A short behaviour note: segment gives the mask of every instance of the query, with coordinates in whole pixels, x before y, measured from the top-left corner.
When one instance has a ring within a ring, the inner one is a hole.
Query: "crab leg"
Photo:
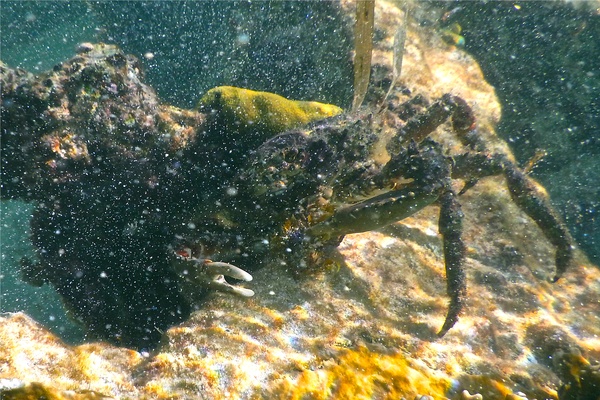
[[[466,279],[463,267],[463,263],[465,256],[465,246],[461,238],[462,234],[462,222],[464,215],[461,210],[460,204],[455,193],[450,190],[441,195],[439,201],[440,205],[439,230],[443,237],[445,262],[447,286],[447,293],[450,298],[450,302],[445,321],[437,336],[443,337],[447,331],[454,326],[463,307],[463,299],[466,294]]]
[[[307,229],[306,234],[309,236],[323,238],[327,240],[348,234],[371,231],[401,220],[411,215],[436,201],[440,192],[420,190],[413,184],[403,189],[391,191],[362,202],[338,209],[331,218]]]
[[[399,131],[399,137],[401,142],[405,147],[411,140],[417,143],[421,142],[450,117],[452,118],[453,129],[459,136],[460,140],[469,145],[472,145],[470,137],[468,133],[472,130],[475,123],[475,118],[471,109],[465,101],[459,97],[449,94],[445,94],[442,98],[434,103],[424,112],[408,120],[405,126]]]
[[[540,189],[536,182],[521,171],[511,164],[505,171],[508,187],[513,201],[526,213],[533,219],[542,230],[547,239],[556,247],[555,263],[556,265],[556,273],[551,282],[556,282],[568,268],[572,261],[574,248],[574,241],[566,227],[559,216],[550,204],[548,197]]]
[[[503,155],[494,155],[484,152],[478,153],[467,153],[455,158],[455,163],[452,174],[453,178],[476,179],[488,176],[504,174],[507,180],[507,184],[513,201],[530,217],[534,220],[548,240],[556,247],[556,273],[551,282],[556,282],[571,264],[575,247],[574,241],[559,215],[552,207],[546,193],[533,179],[528,176]]]
[[[463,264],[465,253],[465,247],[461,238],[463,214],[455,193],[442,186],[433,191],[420,190],[414,185],[410,185],[406,188],[392,191],[357,204],[340,209],[328,220],[309,228],[306,232],[308,236],[317,237],[327,240],[351,233],[365,232],[380,228],[403,219],[413,214],[438,200],[440,204],[439,230],[443,237],[448,296],[450,297],[450,303],[444,324],[438,334],[441,338],[455,324],[462,309],[464,297],[466,293],[466,282]]]

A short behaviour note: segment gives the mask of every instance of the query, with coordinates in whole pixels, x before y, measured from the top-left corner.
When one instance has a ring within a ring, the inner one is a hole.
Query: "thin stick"
[[[367,92],[369,84],[373,44],[374,14],[374,0],[358,0],[357,4],[355,30],[355,46],[354,69],[354,97],[352,107],[353,112],[357,110],[361,105]]]

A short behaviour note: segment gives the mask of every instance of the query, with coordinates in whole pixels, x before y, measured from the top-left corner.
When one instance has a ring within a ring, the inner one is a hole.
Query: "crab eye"
[[[191,248],[187,247],[183,247],[183,248],[175,250],[175,255],[184,259],[191,259],[192,257],[192,252]]]

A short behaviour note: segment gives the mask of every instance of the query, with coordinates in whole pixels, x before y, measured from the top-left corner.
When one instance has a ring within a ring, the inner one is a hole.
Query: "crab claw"
[[[207,279],[207,285],[209,288],[223,292],[233,293],[245,297],[252,297],[255,292],[249,289],[232,285],[226,281],[225,276],[231,277],[235,279],[246,281],[252,281],[252,276],[245,271],[231,264],[220,262],[213,262],[208,260],[204,262],[202,273]]]
[[[247,282],[253,279],[249,273],[231,264],[220,262],[214,262],[209,259],[194,256],[192,249],[187,246],[179,250],[174,250],[174,253],[178,259],[186,261],[192,261],[196,267],[191,272],[186,268],[177,268],[177,271],[180,275],[185,276],[188,283],[198,284],[213,290],[236,294],[245,297],[253,297],[254,291],[246,288],[235,286],[226,281],[225,277],[229,277]]]
[[[205,273],[215,275],[223,275],[231,277],[235,279],[246,281],[252,281],[252,276],[245,271],[231,264],[226,263],[222,262],[216,262],[208,261],[204,263]]]

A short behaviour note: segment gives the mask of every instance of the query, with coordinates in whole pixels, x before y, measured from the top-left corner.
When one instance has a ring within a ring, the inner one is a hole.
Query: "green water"
[[[100,31],[96,27],[93,13],[87,2],[44,2],[22,1],[17,2],[3,1],[0,4],[0,59],[12,67],[20,67],[34,73],[44,71],[73,55],[75,46],[80,42],[94,40]],[[84,339],[83,329],[67,317],[67,313],[57,293],[47,285],[39,288],[26,284],[20,279],[19,264],[22,257],[27,256],[31,258],[35,256],[34,250],[29,237],[29,223],[33,205],[18,201],[10,201],[2,200],[0,204],[0,312],[24,312],[56,333],[67,342],[77,343]]]
[[[58,295],[52,288],[46,285],[38,288],[23,282],[20,278],[19,269],[20,260],[22,256],[34,257],[34,250],[29,237],[29,222],[33,208],[31,205],[18,201],[1,201],[0,206],[0,311],[5,312],[24,312],[56,333],[68,342],[80,342],[85,337],[81,328],[66,316],[66,311]]]

